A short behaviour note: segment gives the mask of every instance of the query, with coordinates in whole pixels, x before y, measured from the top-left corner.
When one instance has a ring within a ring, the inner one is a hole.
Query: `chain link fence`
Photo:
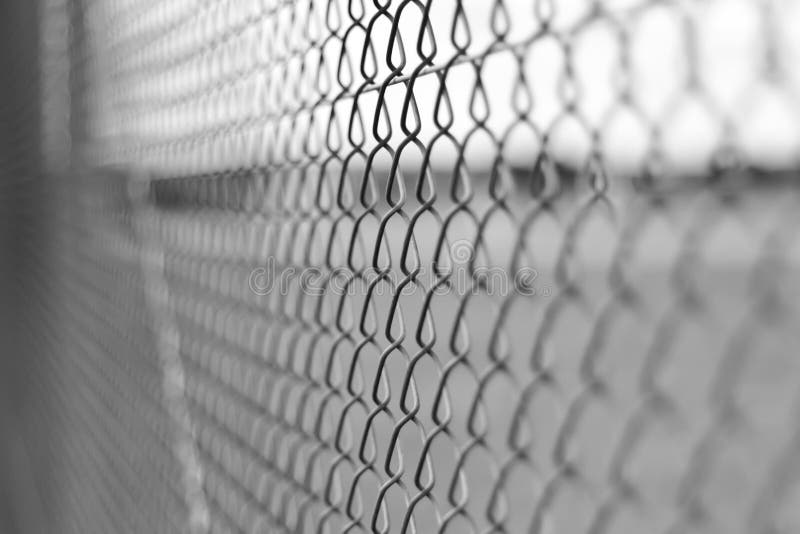
[[[699,532],[785,534],[800,531],[800,364],[798,349],[800,108],[800,2],[772,0],[299,0],[42,0],[35,26],[9,24],[8,41],[38,34],[32,93],[13,86],[6,101],[10,123],[38,125],[4,141],[2,193],[10,226],[7,269],[9,377],[20,412],[8,425],[22,445],[47,532],[565,533]]]

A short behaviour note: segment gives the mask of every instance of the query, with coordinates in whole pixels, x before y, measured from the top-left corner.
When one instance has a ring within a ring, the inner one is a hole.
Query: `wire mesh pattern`
[[[31,304],[20,320],[36,358],[28,379],[43,400],[40,415],[55,443],[41,478],[55,483],[45,497],[53,520],[76,532],[521,532],[550,533],[707,532],[790,533],[800,529],[800,360],[796,359],[800,242],[797,232],[800,81],[797,2],[354,0],[262,1],[98,1],[52,3],[71,29],[62,52],[70,66],[68,130],[71,167],[31,193],[23,184],[11,193],[27,200],[39,228],[23,248],[32,271],[22,277]],[[44,151],[64,149],[55,123],[44,120]]]

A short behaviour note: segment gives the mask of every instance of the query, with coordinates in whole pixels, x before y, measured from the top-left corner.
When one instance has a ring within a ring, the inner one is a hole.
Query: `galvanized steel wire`
[[[18,323],[33,364],[25,374],[42,405],[28,439],[47,443],[44,499],[53,521],[74,532],[587,532],[793,532],[800,528],[798,308],[797,168],[800,151],[800,44],[791,32],[800,17],[798,2],[359,0],[52,1],[41,16],[64,17],[70,29],[59,47],[42,46],[41,55],[69,65],[69,84],[44,90],[44,102],[69,102],[69,113],[43,121],[43,152],[71,154],[68,166],[51,157],[38,182],[9,189],[32,236],[20,246],[29,270],[19,274],[26,307]]]

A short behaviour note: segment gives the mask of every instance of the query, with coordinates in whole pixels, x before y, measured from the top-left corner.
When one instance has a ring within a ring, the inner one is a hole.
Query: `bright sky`
[[[589,0],[504,0],[505,14],[493,10],[494,0],[463,1],[464,14],[457,25],[455,41],[466,43],[466,26],[471,37],[466,56],[480,56],[494,43],[495,30],[506,32],[506,44],[485,58],[480,75],[487,103],[472,103],[476,71],[468,61],[450,69],[446,82],[452,108],[451,133],[462,142],[476,123],[471,115],[487,115],[487,127],[498,137],[506,136],[503,157],[516,165],[529,165],[541,148],[541,132],[548,132],[550,153],[562,158],[584,161],[592,148],[592,131],[600,137],[599,152],[613,170],[638,169],[652,148],[652,125],[660,127],[658,146],[668,166],[678,169],[701,167],[723,143],[733,146],[750,161],[777,166],[797,165],[800,146],[800,4],[798,0],[684,0],[665,1],[603,0],[604,14],[589,25],[580,24],[596,3]],[[330,39],[321,51],[326,61],[321,77],[314,78],[321,53],[310,44],[334,33],[342,37],[352,23],[347,13],[348,1],[314,0],[310,3],[269,0],[181,0],[145,4],[132,0],[96,2],[88,17],[97,61],[93,72],[95,156],[108,163],[133,163],[171,174],[292,160],[323,144],[332,106],[326,102],[309,111],[324,93],[328,102],[342,90],[336,80],[350,87],[349,96],[366,81],[359,68],[365,33],[357,29],[350,32],[345,46],[351,69],[337,66],[342,40]],[[389,10],[398,19],[405,57],[404,76],[422,62],[416,51],[422,17],[418,4],[392,1]],[[437,49],[434,63],[439,67],[458,54],[450,38],[457,5],[456,0],[432,0],[430,18]],[[418,139],[426,145],[438,131],[434,118],[439,79],[428,74],[417,81],[413,91],[420,115]],[[387,115],[378,125],[383,134],[392,126],[391,147],[396,148],[404,140],[402,111],[407,85],[399,82],[385,92]],[[381,84],[391,72],[386,63],[391,26],[385,17],[374,26],[371,36],[378,64],[367,67]],[[467,143],[468,165],[477,170],[489,166],[496,149],[490,137],[479,133]],[[358,102],[364,123],[370,128],[378,105],[378,90],[363,94]],[[335,107],[338,129],[345,134],[353,100],[344,96]],[[453,146],[441,142],[434,151],[435,165],[446,167],[456,158]],[[687,91],[693,56],[702,92]],[[526,124],[516,122],[516,111],[531,97]],[[402,155],[403,165],[420,161],[420,150],[410,149]],[[563,116],[566,96],[574,98],[578,116]],[[635,108],[618,105],[626,83]],[[377,12],[372,2],[364,1],[364,22]],[[377,145],[370,130],[363,132],[367,151]],[[548,36],[538,38],[543,18],[551,20]],[[774,49],[771,81],[764,65]],[[518,91],[522,74],[531,94]],[[431,50],[430,37],[424,36],[422,50]],[[399,46],[394,45],[392,59],[400,62]],[[173,64],[164,61],[184,56],[189,60]],[[574,84],[563,83],[569,67]],[[571,43],[569,56],[558,39]],[[335,140],[347,154],[347,140]],[[153,106],[156,101],[173,102],[170,106]],[[511,49],[523,52],[521,64]],[[410,116],[405,125],[415,127]]]

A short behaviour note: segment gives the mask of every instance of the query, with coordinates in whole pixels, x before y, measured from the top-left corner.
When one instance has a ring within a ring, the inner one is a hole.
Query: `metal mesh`
[[[800,118],[799,2],[744,1],[276,0],[98,1],[54,0],[40,4],[41,40],[41,172],[4,190],[14,223],[22,229],[13,291],[23,310],[13,320],[32,408],[21,424],[48,523],[73,532],[512,532],[561,533],[704,532],[791,533],[800,529],[800,366],[797,329]]]

